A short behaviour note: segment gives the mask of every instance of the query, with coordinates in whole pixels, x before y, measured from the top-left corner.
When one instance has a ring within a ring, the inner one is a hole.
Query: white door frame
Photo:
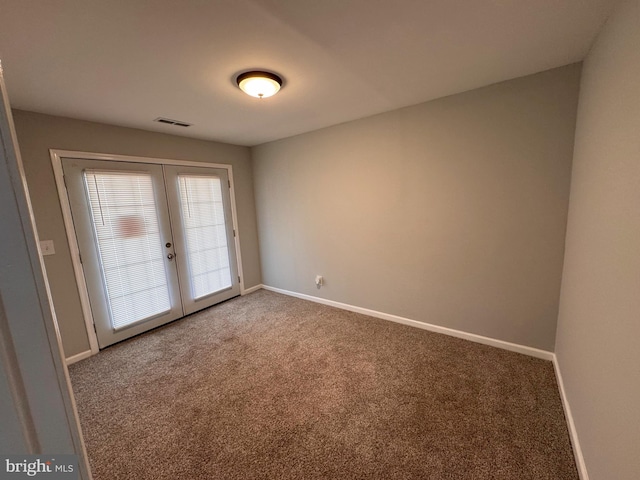
[[[0,265],[0,395],[0,401],[6,408],[0,409],[0,441],[5,453],[28,454],[78,454],[79,472],[81,480],[91,480],[91,474],[66,365],[41,252],[27,185],[19,150],[11,111],[0,64],[0,212],[3,222],[0,238],[3,250]]]
[[[83,315],[90,346],[91,354],[96,354],[99,350],[97,337],[94,327],[94,321],[90,305],[89,296],[74,227],[69,200],[67,196],[61,158],[69,158],[112,161],[117,162],[132,162],[152,164],[186,166],[227,169],[230,186],[230,192],[233,228],[235,232],[235,244],[237,256],[237,266],[240,278],[240,291],[241,295],[245,294],[244,280],[240,242],[235,195],[235,185],[232,166],[228,164],[222,164],[166,159],[98,153],[51,149],[50,154],[60,203],[62,210],[66,234],[71,256],[75,278],[80,298]]]

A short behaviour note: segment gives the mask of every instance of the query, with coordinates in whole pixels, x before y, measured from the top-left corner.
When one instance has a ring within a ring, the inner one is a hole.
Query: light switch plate
[[[40,248],[43,256],[51,255],[55,254],[55,251],[54,244],[53,240],[42,240],[44,241],[40,241]]]

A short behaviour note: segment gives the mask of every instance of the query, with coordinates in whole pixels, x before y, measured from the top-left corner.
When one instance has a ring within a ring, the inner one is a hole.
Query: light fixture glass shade
[[[241,74],[237,79],[237,83],[240,89],[249,95],[258,98],[267,98],[277,93],[281,89],[282,81],[277,75],[266,72],[253,71]]]

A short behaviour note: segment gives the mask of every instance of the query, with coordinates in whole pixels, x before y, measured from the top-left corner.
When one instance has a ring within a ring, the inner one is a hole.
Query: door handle
[[[167,256],[167,257],[170,261],[176,256],[172,253],[169,253]]]

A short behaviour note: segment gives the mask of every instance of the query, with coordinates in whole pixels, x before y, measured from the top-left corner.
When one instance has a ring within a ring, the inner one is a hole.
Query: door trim
[[[75,232],[69,199],[66,190],[62,166],[62,158],[98,160],[106,160],[116,162],[132,162],[165,165],[190,166],[196,167],[226,169],[230,185],[230,194],[233,228],[236,232],[235,239],[237,268],[240,276],[240,291],[241,295],[245,294],[243,270],[235,193],[235,185],[232,165],[214,163],[167,159],[76,151],[55,149],[49,149],[50,155],[67,238],[67,242],[70,250],[72,263],[86,329],[92,355],[97,354],[99,350],[97,337],[94,327],[94,320],[90,305],[89,296],[82,263],[80,259],[80,252]]]

